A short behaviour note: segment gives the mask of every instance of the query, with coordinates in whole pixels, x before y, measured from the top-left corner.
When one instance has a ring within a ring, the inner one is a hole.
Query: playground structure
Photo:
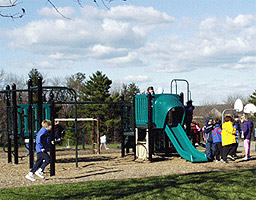
[[[133,121],[130,113],[124,113],[130,111],[131,113],[131,103],[122,100],[118,102],[77,102],[76,92],[72,88],[62,87],[42,86],[42,79],[38,77],[38,85],[32,88],[32,80],[28,81],[28,90],[17,90],[15,83],[10,90],[10,86],[6,86],[6,90],[0,92],[6,99],[7,113],[7,129],[8,159],[8,163],[12,163],[12,153],[14,156],[14,163],[18,165],[19,152],[18,154],[19,139],[28,141],[29,151],[29,164],[32,169],[34,162],[34,142],[36,134],[41,127],[41,122],[45,119],[50,119],[53,125],[57,121],[74,121],[74,126],[75,137],[76,159],[76,167],[78,167],[78,134],[77,121],[92,121],[92,152],[100,153],[99,142],[100,139],[99,134],[99,119],[89,118],[77,118],[77,105],[88,104],[111,104],[120,105],[121,109],[126,111],[121,115],[121,123],[123,128],[121,131],[127,130],[131,131],[130,125]],[[55,119],[55,104],[70,104],[74,106],[74,118],[70,119]],[[55,171],[56,149],[55,144],[54,125],[52,128],[50,140],[51,141],[50,148],[50,155],[51,159],[50,168],[50,174],[51,176],[55,175]],[[17,93],[20,97],[23,92],[28,96],[27,104],[22,104],[19,97],[19,104],[17,104]],[[122,143],[121,141],[122,149],[122,156],[124,156],[124,135],[122,131]],[[37,103],[33,103],[33,96],[37,96]],[[97,130],[95,135],[95,120]],[[96,143],[97,148],[94,147]]]
[[[152,96],[150,93],[146,95],[135,95],[135,130],[136,158],[146,159],[153,160],[152,155],[156,153],[163,153],[167,154],[170,150],[170,142],[171,142],[181,157],[191,162],[204,162],[208,161],[206,154],[199,151],[194,147],[189,139],[186,134],[182,126],[184,121],[185,113],[183,102],[183,93],[179,94],[181,95],[175,94],[156,94]],[[188,83],[186,80],[187,84],[187,100],[191,100]],[[180,81],[186,81],[181,79],[176,79],[175,82]],[[177,86],[176,88],[176,93],[177,93]]]
[[[7,108],[8,158],[8,162],[12,162],[12,151],[14,156],[15,164],[18,164],[18,137],[29,140],[29,152],[30,168],[33,168],[34,158],[34,139],[41,126],[41,122],[45,119],[50,119],[53,125],[55,121],[63,122],[66,121],[73,121],[74,123],[76,159],[76,167],[78,167],[78,131],[77,124],[79,121],[92,122],[92,153],[100,153],[99,144],[100,139],[99,132],[99,119],[91,118],[77,118],[77,105],[98,104],[109,104],[120,105],[121,111],[121,156],[125,157],[125,147],[129,152],[129,148],[133,148],[134,158],[149,159],[151,162],[153,154],[169,154],[171,144],[183,158],[191,162],[207,162],[206,154],[197,151],[188,138],[183,128],[183,123],[185,114],[184,105],[184,97],[183,93],[177,94],[177,81],[185,81],[187,84],[187,100],[191,100],[191,94],[189,90],[189,85],[187,81],[182,79],[175,79],[176,89],[176,94],[172,94],[172,90],[170,94],[142,95],[136,95],[133,102],[128,102],[123,100],[116,102],[77,102],[76,93],[72,88],[62,87],[42,86],[42,81],[39,77],[37,86],[32,87],[32,80],[28,81],[28,90],[17,90],[15,83],[11,90],[9,85],[0,93],[5,95]],[[74,106],[74,118],[62,119],[64,118],[55,118],[55,104],[70,104]],[[50,168],[50,176],[55,175],[56,148],[55,146],[54,125],[51,134],[51,141],[50,155],[51,159]],[[17,94],[26,93],[28,97],[27,104],[17,103]],[[32,102],[34,94],[37,98],[37,103]],[[95,127],[94,122],[96,122],[97,129],[95,135]],[[12,149],[12,142],[14,145],[14,152]]]

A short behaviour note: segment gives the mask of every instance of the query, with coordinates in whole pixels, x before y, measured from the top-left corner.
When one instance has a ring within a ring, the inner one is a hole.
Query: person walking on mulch
[[[50,148],[50,136],[49,132],[52,128],[51,121],[49,120],[44,120],[42,123],[42,127],[39,131],[36,136],[36,144],[37,160],[30,172],[24,177],[31,181],[36,181],[35,177],[34,179],[34,174],[43,179],[45,178],[43,174],[43,172],[45,168],[50,162],[50,157],[47,152],[49,152]]]

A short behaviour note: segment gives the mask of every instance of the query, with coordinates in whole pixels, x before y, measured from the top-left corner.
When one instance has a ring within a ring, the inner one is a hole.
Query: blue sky
[[[73,0],[67,0],[60,4],[56,4],[61,12],[71,20],[62,17],[44,0],[25,1],[16,8],[25,7],[26,15],[21,19],[12,20],[4,18],[0,18],[0,68],[9,73],[13,73],[27,78],[27,75],[32,68],[36,68],[48,78],[58,77],[64,80],[64,77],[80,72],[85,73],[87,77],[98,70],[106,74],[113,82],[113,87],[117,87],[123,83],[135,82],[143,92],[149,86],[153,85],[156,91],[160,86],[166,92],[170,92],[170,83],[173,78],[185,79],[189,81],[192,98],[195,105],[210,103],[221,103],[226,100],[228,96],[249,96],[256,90],[255,72],[256,56],[256,0],[140,0],[114,1],[105,4],[111,9],[104,7],[100,0],[97,7],[92,1],[82,1],[83,7],[78,6]],[[185,90],[185,83],[179,83],[178,92]],[[4,3],[5,0],[0,0],[0,5]]]

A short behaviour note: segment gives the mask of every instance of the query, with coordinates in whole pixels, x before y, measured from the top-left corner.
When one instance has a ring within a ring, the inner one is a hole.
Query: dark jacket
[[[212,124],[208,124],[208,123],[210,120],[210,118],[207,118],[206,121],[205,130],[204,128],[205,141],[208,142],[213,142],[212,136],[212,132],[214,128],[214,125]]]
[[[251,137],[253,130],[253,123],[250,121],[244,121],[242,125],[243,132],[244,136],[244,139],[251,139]]]

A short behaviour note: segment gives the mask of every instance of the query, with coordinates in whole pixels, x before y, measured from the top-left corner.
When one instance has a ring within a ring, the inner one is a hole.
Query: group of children
[[[245,116],[243,116],[239,119],[238,115],[234,115],[234,121],[231,116],[227,116],[224,118],[225,122],[221,125],[221,119],[216,119],[214,120],[210,118],[206,118],[206,123],[202,130],[203,132],[204,140],[206,144],[206,155],[209,161],[217,160],[215,162],[220,162],[227,163],[228,158],[234,161],[237,158],[238,138],[243,135],[244,141],[245,156],[243,160],[250,160],[250,148],[251,136],[253,132],[253,123]],[[240,120],[242,124],[241,128]]]

